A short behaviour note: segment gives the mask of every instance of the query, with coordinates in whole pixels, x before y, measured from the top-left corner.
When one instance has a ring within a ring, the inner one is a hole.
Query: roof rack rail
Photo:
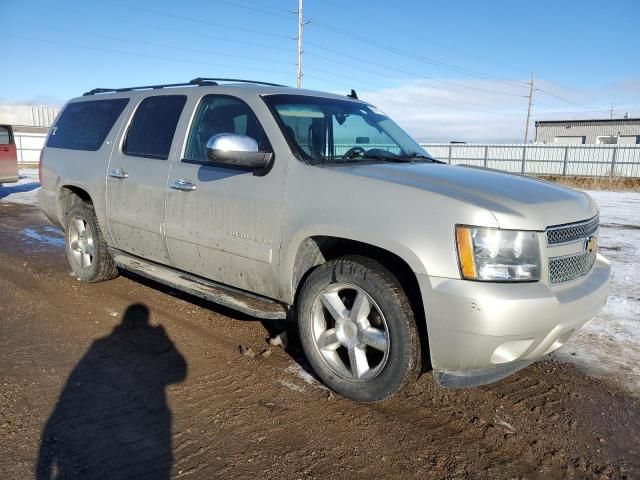
[[[231,82],[246,83],[271,86],[284,87],[284,85],[266,82],[247,80],[239,79],[217,78],[208,78],[198,77],[187,83],[164,84],[121,88],[96,88],[84,93],[83,96],[87,96],[104,93],[115,93],[139,90],[160,89],[173,87],[192,86],[214,86],[219,84],[216,82]]]
[[[190,82],[188,83],[162,84],[158,85],[140,86],[135,87],[115,88],[96,88],[87,92],[82,95],[86,96],[93,95],[103,93],[112,93],[132,91],[136,90],[159,89],[170,87],[190,86],[195,84]]]
[[[189,83],[196,85],[205,85],[218,84],[215,82],[230,82],[245,83],[261,85],[281,87],[286,87],[285,85],[267,82],[248,80],[243,79],[221,78],[217,78],[199,77],[194,79]]]

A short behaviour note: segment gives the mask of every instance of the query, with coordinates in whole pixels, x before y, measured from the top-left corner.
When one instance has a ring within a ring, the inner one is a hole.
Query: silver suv
[[[383,113],[354,94],[343,96],[261,83],[199,78],[185,84],[116,89],[96,89],[67,103],[52,128],[43,153],[40,206],[48,218],[65,229],[67,257],[76,276],[88,282],[108,281],[124,269],[262,319],[294,319],[306,357],[321,380],[340,394],[358,401],[377,401],[395,394],[431,367],[437,382],[446,387],[470,387],[499,380],[558,348],[600,311],[606,301],[611,267],[597,251],[598,207],[587,194],[529,178],[485,169],[445,165],[435,160]]]

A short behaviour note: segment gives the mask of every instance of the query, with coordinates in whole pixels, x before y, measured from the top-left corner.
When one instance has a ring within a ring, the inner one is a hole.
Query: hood
[[[520,175],[507,173],[489,169],[429,163],[401,164],[385,163],[329,167],[334,171],[408,186],[451,198],[489,210],[495,216],[500,228],[511,229],[544,230],[548,226],[575,222],[590,218],[599,213],[596,204],[587,194],[547,182]]]

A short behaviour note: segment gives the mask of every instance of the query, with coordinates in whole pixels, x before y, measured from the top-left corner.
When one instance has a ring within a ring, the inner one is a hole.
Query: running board
[[[263,319],[281,320],[287,318],[287,307],[279,302],[231,287],[136,257],[114,249],[109,249],[112,256],[118,267],[135,274],[158,282],[171,287],[245,314]]]

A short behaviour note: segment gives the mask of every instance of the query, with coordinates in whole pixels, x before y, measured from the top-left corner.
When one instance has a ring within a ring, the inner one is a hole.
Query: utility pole
[[[297,49],[297,88],[301,88],[303,75],[302,70],[302,56],[303,52],[302,47],[303,21],[303,0],[298,0],[298,33],[297,40],[298,44]]]
[[[611,103],[610,115],[610,119],[613,119],[614,107],[613,103],[612,105]]]
[[[528,107],[526,125],[525,129],[524,144],[527,144],[528,140],[528,135],[530,120],[532,105],[533,98],[535,90],[535,83],[534,72],[532,72],[531,77],[530,88],[530,92],[528,96]]]

